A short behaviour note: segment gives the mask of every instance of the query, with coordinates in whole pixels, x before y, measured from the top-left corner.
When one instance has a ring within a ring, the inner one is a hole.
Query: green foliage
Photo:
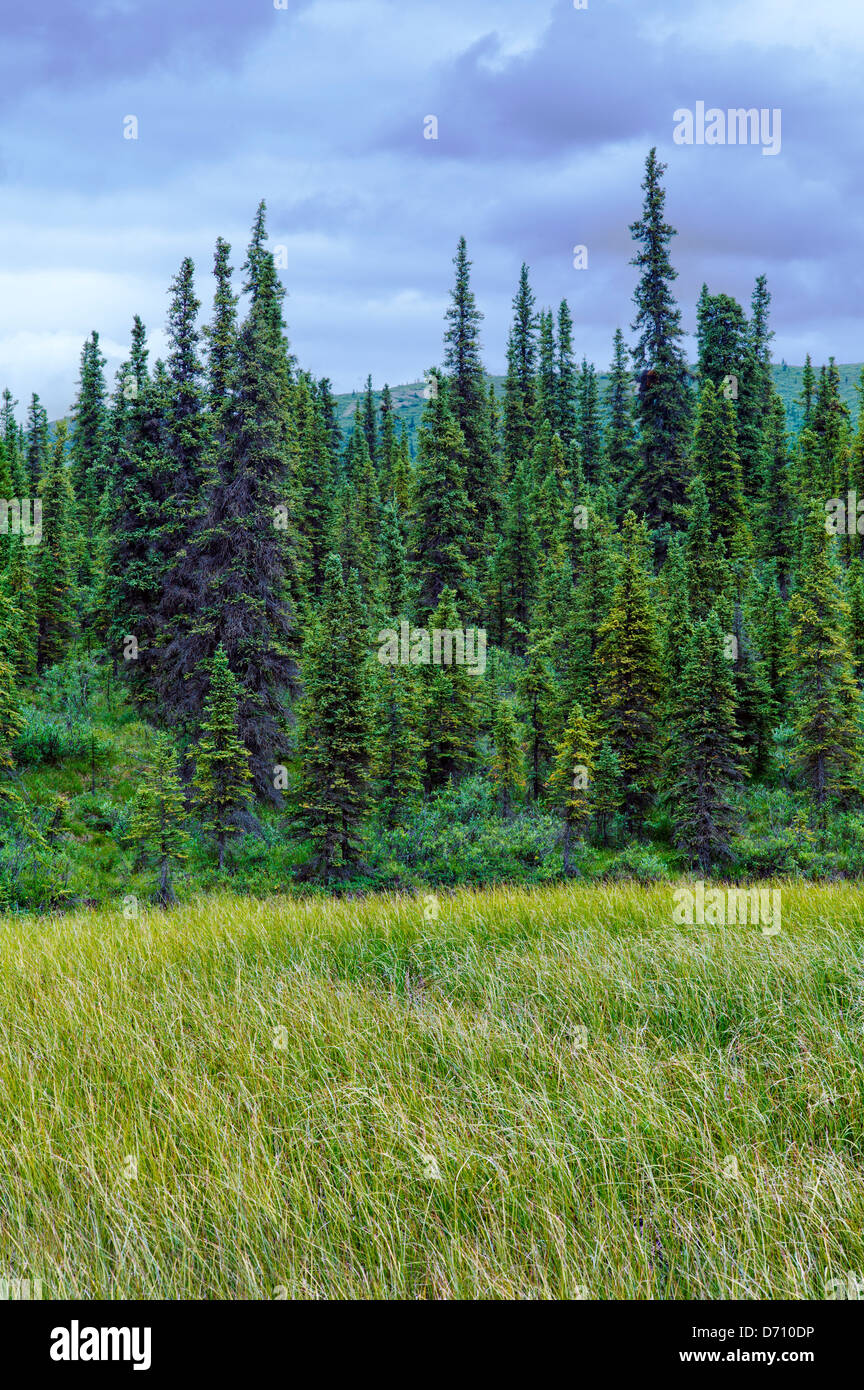
[[[129,836],[142,859],[153,860],[160,874],[154,901],[164,907],[176,901],[172,879],[174,866],[187,857],[187,842],[185,806],[177,750],[168,734],[163,733],[156,736],[152,761],[146,767],[135,798]]]
[[[238,737],[237,729],[240,686],[230,668],[225,650],[220,643],[210,664],[210,686],[205,702],[200,736],[195,751],[196,766],[194,784],[199,799],[202,822],[213,830],[217,840],[219,869],[223,869],[226,838],[235,830],[238,815],[249,806],[251,774],[248,766],[250,754]]]

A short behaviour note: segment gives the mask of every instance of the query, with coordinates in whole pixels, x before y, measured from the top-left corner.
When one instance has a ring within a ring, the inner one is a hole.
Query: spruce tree
[[[797,761],[803,778],[821,809],[832,796],[844,802],[857,790],[860,764],[859,695],[848,639],[849,613],[831,540],[826,532],[824,509],[814,501],[807,519],[802,565],[797,588],[789,602],[792,625],[788,667],[792,692]]]
[[[551,310],[541,310],[537,320],[538,334],[537,350],[538,360],[536,387],[536,416],[538,427],[548,422],[550,433],[558,428],[557,411],[556,351],[554,321]]]
[[[26,471],[28,487],[32,490],[30,495],[34,497],[38,494],[39,482],[46,470],[49,456],[49,437],[47,413],[41,403],[38,395],[33,393],[27,414],[26,447]]]
[[[636,441],[632,415],[631,375],[628,364],[628,353],[622,332],[620,328],[615,331],[613,357],[605,398],[606,413],[604,475],[620,496],[629,485],[634,465]]]
[[[140,857],[154,861],[159,877],[155,900],[162,908],[177,902],[173,882],[173,867],[187,857],[188,837],[185,830],[185,808],[177,751],[168,733],[159,733],[156,738],[152,763],[145,770],[133,804],[130,838],[138,848]]]
[[[520,673],[518,683],[519,694],[526,718],[530,792],[534,801],[540,797],[546,765],[553,752],[553,736],[556,728],[561,699],[561,692],[555,679],[553,660],[554,635],[534,628],[527,636],[524,667]]]
[[[515,464],[505,504],[499,565],[505,596],[505,610],[513,632],[510,639],[516,651],[524,651],[524,632],[530,620],[530,612],[536,590],[538,566],[537,532],[532,504],[532,492],[527,466],[520,460]]]
[[[277,276],[272,253],[264,247],[264,205],[260,206],[245,264],[249,312],[237,335],[233,390],[220,425],[224,440],[200,543],[204,576],[199,616],[185,656],[191,714],[201,713],[206,685],[206,662],[221,642],[242,689],[238,717],[238,734],[251,756],[250,765],[257,794],[274,799],[273,770],[284,747],[289,702],[297,690],[297,634],[290,588],[295,556],[293,517],[286,514],[291,491],[289,461],[294,444],[294,421],[289,412],[294,364],[285,338],[282,311],[284,292]]]
[[[583,359],[577,385],[578,415],[578,439],[583,473],[586,483],[592,485],[601,481],[600,471],[602,459],[602,431],[596,374],[594,366]]]
[[[433,659],[424,668],[424,704],[425,786],[427,792],[459,780],[471,770],[476,760],[477,706],[476,685],[483,675],[470,673],[465,665],[437,663]],[[454,589],[445,588],[428,624],[430,638],[440,632],[443,652],[443,633],[458,631],[462,626]],[[434,650],[429,654],[434,659]]]
[[[740,778],[738,736],[735,720],[735,702],[730,667],[723,650],[723,635],[718,617],[712,612],[706,620],[695,622],[686,652],[678,698],[676,769],[671,801],[675,841],[690,861],[707,874],[713,865],[731,858],[731,839],[736,823],[732,794]]]
[[[557,323],[556,364],[556,388],[557,394],[555,428],[561,439],[566,457],[570,455],[576,438],[577,424],[576,390],[577,376],[573,343],[573,329],[572,318],[567,300],[562,300],[559,306]]]
[[[643,188],[645,196],[642,216],[629,229],[641,247],[631,263],[641,271],[635,294],[636,316],[632,327],[639,334],[632,358],[639,377],[637,411],[640,428],[640,456],[635,498],[655,526],[671,528],[679,524],[679,510],[685,502],[688,473],[687,453],[691,412],[687,366],[681,343],[681,317],[670,287],[677,275],[669,259],[669,244],[676,231],[664,221],[665,195],[661,180],[666,166],[659,162],[654,147],[647,157]]]
[[[596,755],[594,768],[592,805],[597,834],[601,846],[609,845],[611,836],[611,829],[622,807],[623,801],[622,774],[619,760],[607,739],[601,739]]]
[[[475,522],[475,510],[466,488],[467,454],[463,435],[450,408],[448,384],[445,378],[438,378],[438,387],[425,406],[420,429],[418,464],[414,488],[411,554],[413,574],[418,588],[421,614],[427,614],[436,607],[445,588],[453,589],[460,604],[473,607],[476,581],[471,559],[471,544]]]
[[[99,334],[94,330],[82,348],[79,388],[72,414],[73,432],[69,451],[71,480],[81,513],[82,528],[87,536],[91,535],[98,505],[107,480],[106,436],[107,426],[107,395],[104,374],[105,359],[99,344]]]
[[[219,870],[223,870],[226,838],[236,832],[238,815],[247,808],[250,794],[249,752],[238,736],[237,729],[240,686],[228,663],[224,648],[220,643],[209,665],[210,681],[201,723],[201,734],[196,747],[194,785],[198,794],[202,822],[213,830],[217,840]]]
[[[453,263],[455,267],[455,282],[446,316],[444,369],[447,374],[450,408],[463,436],[465,451],[465,484],[468,495],[474,503],[481,526],[494,502],[494,479],[491,472],[491,443],[486,390],[486,379],[481,357],[479,327],[483,319],[470,284],[471,262],[468,258],[465,237],[460,237]]]
[[[37,665],[40,672],[62,660],[69,648],[75,632],[75,591],[74,558],[76,526],[75,502],[66,461],[67,427],[65,421],[60,421],[47,471],[40,484],[42,503],[42,538],[37,550],[34,588],[38,629],[37,644]]]
[[[595,658],[604,732],[621,765],[623,780],[623,809],[631,828],[638,828],[653,802],[658,766],[660,705],[662,686],[658,625],[649,570],[647,532],[631,512],[624,520],[624,551],[620,572],[608,614],[600,627]]]
[[[513,303],[514,317],[507,346],[507,369],[504,391],[504,458],[509,478],[519,460],[525,462],[530,456],[533,445],[536,411],[535,388],[536,334],[535,298],[530,286],[527,265],[521,267],[519,285]]]
[[[424,753],[422,734],[423,715],[421,682],[416,667],[395,661],[379,662],[373,689],[371,773],[375,783],[375,805],[380,808],[385,826],[391,827],[418,801],[422,792]],[[398,631],[399,616],[387,619],[390,632]]]
[[[514,801],[521,795],[525,786],[524,761],[520,727],[516,719],[512,703],[504,698],[498,700],[495,709],[493,728],[494,751],[491,766],[491,778],[499,794],[502,817],[506,820],[512,819]]]
[[[194,289],[194,263],[186,257],[171,285],[167,335],[169,344],[164,424],[154,484],[160,504],[158,531],[155,541],[159,578],[159,598],[154,639],[159,652],[152,677],[163,715],[172,722],[185,710],[187,665],[199,619],[201,562],[200,544],[215,466],[209,439],[210,422],[206,411],[204,373],[199,351],[200,333],[196,323],[200,304]]]
[[[326,559],[321,603],[306,629],[302,656],[303,696],[300,708],[300,750],[302,759],[300,813],[312,843],[313,856],[304,874],[328,882],[348,876],[360,866],[362,824],[369,800],[371,721],[367,665],[369,646],[363,605],[356,573],[344,581],[341,557],[332,552]]]
[[[592,815],[594,759],[596,741],[592,736],[581,706],[577,703],[571,711],[562,740],[556,751],[552,771],[547,783],[551,803],[560,810],[563,824],[564,874],[570,874],[572,867],[572,841],[580,839],[586,830]]]
[[[741,561],[749,554],[752,539],[749,528],[739,460],[736,448],[734,417],[730,399],[716,393],[712,381],[708,377],[701,388],[694,438],[693,466],[704,482],[711,516],[712,534],[723,538],[727,554],[734,561]]]

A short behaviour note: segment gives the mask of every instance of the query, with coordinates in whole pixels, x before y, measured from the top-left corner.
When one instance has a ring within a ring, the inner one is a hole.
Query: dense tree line
[[[0,494],[42,498],[42,541],[5,537],[0,592],[0,763],[8,776],[20,702],[29,684],[84,644],[103,653],[160,740],[134,809],[138,842],[159,868],[161,899],[171,900],[170,864],[183,857],[183,825],[191,813],[211,833],[221,867],[228,842],[262,800],[292,816],[310,849],[305,873],[331,882],[358,869],[371,820],[393,826],[431,793],[478,771],[491,777],[505,822],[523,805],[545,804],[561,817],[565,871],[580,840],[642,839],[665,817],[684,860],[706,872],[731,860],[743,788],[776,775],[775,750],[791,745],[793,774],[819,816],[859,800],[864,662],[864,558],[856,525],[833,537],[826,526],[826,501],[864,490],[864,411],[853,431],[835,364],[805,368],[801,431],[793,438],[771,376],[770,292],[759,276],[748,308],[704,285],[697,306],[697,364],[687,365],[665,207],[664,168],[652,150],[645,165],[643,215],[632,224],[637,275],[632,349],[619,326],[611,343],[608,385],[601,394],[594,365],[578,360],[569,305],[538,309],[525,265],[516,286],[503,392],[496,393],[482,363],[481,325],[464,238],[458,243],[441,367],[431,368],[415,457],[387,387],[377,398],[369,381],[348,432],[341,429],[329,380],[315,380],[292,355],[283,320],[283,293],[259,206],[237,293],[227,243],[216,243],[212,315],[203,325],[194,264],[184,259],[169,290],[167,359],[151,362],[145,325],[135,318],[129,355],[110,390],[97,332],[85,342],[71,423],[53,431],[35,394],[20,425],[8,390],[0,412]],[[484,670],[423,653],[423,635],[483,630],[489,642]],[[408,629],[408,659],[381,661],[382,634]]]

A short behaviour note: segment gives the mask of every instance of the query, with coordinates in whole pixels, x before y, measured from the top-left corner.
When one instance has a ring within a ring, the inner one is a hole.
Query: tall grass
[[[829,1278],[864,1272],[864,889],[783,884],[783,932],[768,938],[756,927],[673,927],[671,887],[630,885],[460,892],[440,898],[440,917],[420,898],[252,901],[224,896],[129,921],[113,912],[0,923],[0,1276],[42,1278],[44,1297],[171,1298],[375,1297],[822,1298]]]

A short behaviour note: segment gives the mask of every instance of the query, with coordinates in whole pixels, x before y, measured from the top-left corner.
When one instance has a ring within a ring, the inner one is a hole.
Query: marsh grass
[[[828,1279],[864,1270],[864,889],[783,883],[783,932],[768,938],[756,927],[673,926],[670,885],[563,886],[441,894],[438,921],[424,921],[423,899],[381,896],[359,900],[211,898],[130,920],[111,910],[0,923],[0,1277],[41,1277],[45,1298],[121,1298],[824,1298]]]

